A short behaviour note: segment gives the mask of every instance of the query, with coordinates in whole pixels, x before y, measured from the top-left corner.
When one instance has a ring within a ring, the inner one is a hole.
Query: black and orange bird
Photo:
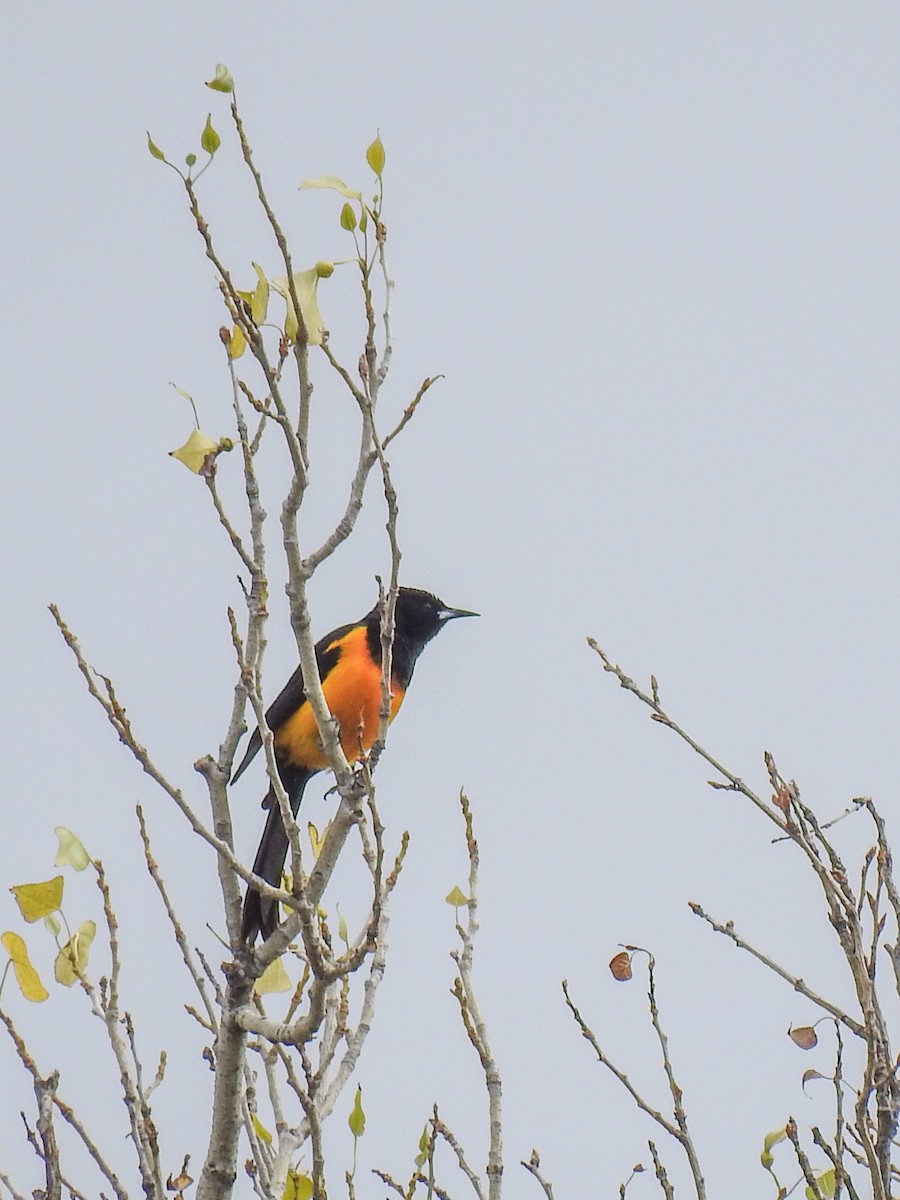
[[[351,763],[359,760],[373,745],[378,733],[382,692],[381,614],[378,605],[357,622],[337,628],[316,644],[315,652],[326,703],[339,724],[342,750]],[[295,817],[308,781],[317,773],[328,767],[311,707],[306,696],[299,666],[265,715],[273,733],[276,764]],[[416,662],[424,648],[450,620],[479,614],[449,607],[433,595],[422,590],[402,587],[398,592],[395,608],[395,630],[392,648],[390,721],[396,716],[412,678]],[[262,805],[270,810],[252,871],[274,886],[279,886],[289,843],[271,785]],[[251,888],[244,897],[242,939],[250,945],[260,933],[267,939],[277,926],[277,905]],[[245,754],[231,781],[237,780],[260,749],[262,743],[259,728],[253,732]]]

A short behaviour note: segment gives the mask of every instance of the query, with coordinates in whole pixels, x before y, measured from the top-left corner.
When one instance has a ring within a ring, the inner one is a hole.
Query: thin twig
[[[585,1021],[577,1007],[569,996],[567,980],[561,983],[565,1000],[584,1038],[590,1043],[596,1054],[599,1062],[603,1065],[616,1077],[632,1098],[639,1109],[644,1112],[673,1138],[680,1142],[682,1136],[679,1128],[646,1102],[625,1074],[610,1060],[597,1041],[596,1037]]]
[[[522,1160],[521,1164],[537,1181],[541,1187],[547,1200],[553,1200],[553,1192],[551,1183],[543,1177],[540,1171],[540,1157],[537,1150],[533,1149],[529,1160]]]
[[[485,1200],[484,1194],[479,1176],[469,1165],[462,1147],[457,1138],[445,1123],[440,1119],[437,1106],[435,1104],[431,1121],[436,1136],[440,1136],[448,1145],[456,1157],[459,1168],[468,1180],[472,1187],[478,1200]]]
[[[672,1099],[675,1118],[681,1135],[680,1140],[687,1158],[696,1189],[698,1200],[705,1200],[706,1189],[697,1154],[689,1130],[686,1113],[683,1104],[683,1092],[676,1080],[668,1049],[668,1040],[660,1021],[655,992],[655,960],[648,951],[648,974],[649,978],[648,993],[652,1024],[662,1051],[664,1068]]]
[[[470,865],[468,882],[467,917],[466,926],[456,926],[462,943],[462,950],[451,954],[459,967],[459,976],[455,982],[453,992],[457,1000],[465,1029],[479,1057],[488,1095],[489,1119],[489,1148],[487,1170],[489,1200],[500,1200],[503,1169],[502,1146],[502,1083],[498,1065],[492,1051],[485,1022],[482,1017],[474,987],[472,970],[475,938],[478,931],[478,884],[479,852],[474,833],[471,809],[467,797],[461,791],[460,803],[465,823],[466,839]]]
[[[674,1200],[675,1196],[674,1189],[670,1182],[665,1168],[660,1158],[656,1145],[652,1140],[648,1140],[648,1146],[650,1150],[654,1166],[656,1177],[660,1185],[667,1200]]]
[[[689,901],[689,907],[694,914],[704,920],[717,932],[729,938],[737,947],[746,951],[777,975],[790,984],[793,989],[807,998],[859,1037],[865,1038],[865,1029],[859,1022],[852,1018],[841,1009],[811,990],[801,978],[792,975],[773,960],[749,944],[735,932],[732,922],[721,924],[708,915],[699,904]]]

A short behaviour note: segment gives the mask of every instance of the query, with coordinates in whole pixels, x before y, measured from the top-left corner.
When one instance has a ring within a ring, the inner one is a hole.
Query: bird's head
[[[423,645],[432,639],[448,621],[460,618],[480,615],[467,610],[451,608],[433,594],[420,589],[401,587],[398,592],[395,610],[396,636]]]

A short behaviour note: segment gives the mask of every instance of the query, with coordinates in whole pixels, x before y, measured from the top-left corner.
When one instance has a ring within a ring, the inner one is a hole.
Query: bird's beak
[[[481,614],[466,610],[450,608],[444,607],[439,614],[442,623],[453,619],[465,617],[476,617]]]

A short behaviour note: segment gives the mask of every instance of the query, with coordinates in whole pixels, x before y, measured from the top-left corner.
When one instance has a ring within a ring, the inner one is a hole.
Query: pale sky
[[[356,1194],[381,1196],[372,1166],[406,1179],[433,1101],[480,1166],[486,1154],[485,1088],[451,1001],[453,914],[443,898],[466,872],[457,794],[464,785],[474,806],[483,873],[476,977],[504,1080],[508,1196],[539,1195],[518,1163],[537,1146],[557,1199],[615,1192],[654,1136],[682,1196],[690,1194],[682,1158],[595,1063],[561,1002],[563,977],[608,1051],[657,1105],[668,1104],[640,984],[615,984],[605,966],[623,941],[649,947],[657,957],[659,998],[710,1194],[742,1199],[769,1193],[758,1159],[763,1137],[793,1112],[801,1126],[828,1121],[830,1090],[801,1092],[803,1070],[830,1071],[829,1049],[803,1056],[784,1034],[819,1014],[699,923],[686,906],[694,899],[840,1003],[851,996],[813,884],[748,803],[706,787],[710,772],[621,692],[584,643],[590,634],[636,679],[655,673],[669,711],[729,767],[765,792],[764,749],[825,818],[867,793],[893,818],[897,793],[899,533],[900,11],[890,4],[780,3],[363,4],[95,4],[34,3],[5,20],[0,78],[6,413],[2,514],[6,607],[5,824],[0,846],[0,888],[52,874],[55,824],[71,826],[107,867],[121,916],[128,963],[123,1000],[143,1026],[148,1070],[167,1046],[171,1080],[155,1095],[167,1168],[205,1153],[203,1046],[180,1007],[190,999],[141,862],[132,809],[144,803],[160,859],[195,940],[219,961],[207,923],[220,921],[214,861],[122,749],[87,694],[45,608],[56,601],[95,665],[115,679],[139,738],[200,806],[203,792],[191,764],[220,743],[233,687],[225,606],[240,603],[235,566],[200,482],[167,456],[190,432],[191,415],[168,381],[191,392],[210,435],[229,433],[229,390],[216,331],[225,318],[175,176],[146,153],[146,129],[176,162],[194,148],[209,111],[224,143],[200,190],[204,208],[239,279],[277,266],[227,129],[227,101],[202,87],[220,60],[232,69],[256,157],[303,266],[351,253],[334,195],[297,192],[301,179],[331,172],[368,189],[364,152],[378,128],[387,150],[385,207],[396,286],[394,370],[382,404],[390,427],[425,375],[444,374],[391,454],[400,493],[404,580],[483,616],[450,628],[427,650],[379,770],[381,809],[394,845],[408,828],[413,844],[393,908],[392,957],[378,1021],[359,1070],[368,1114]],[[30,1007],[6,985],[3,997],[46,1070],[62,1066],[61,1093],[105,1123],[117,1165],[130,1163],[109,1055],[76,993]],[[317,633],[365,613],[387,561],[377,490],[354,547],[325,568],[312,596]],[[309,541],[341,511],[354,434],[346,402],[322,369],[317,399]],[[0,1042],[0,1164],[26,1193],[38,1182],[20,1133],[11,1047]],[[296,665],[275,551],[267,676],[274,694]],[[337,346],[354,362],[355,284],[338,274],[320,295]],[[250,861],[261,824],[262,767],[234,791],[241,847]],[[335,1195],[349,1160],[349,1090],[329,1136]],[[79,876],[66,911],[71,921],[98,914],[92,889]],[[838,844],[854,864],[869,832],[846,821]],[[324,778],[308,790],[304,815],[325,823]],[[45,975],[52,957],[41,928],[28,932]],[[2,902],[0,927],[23,931],[11,897]],[[629,1198],[661,1194],[649,1173],[629,1188]],[[455,1197],[467,1194],[446,1160],[442,1180]]]

